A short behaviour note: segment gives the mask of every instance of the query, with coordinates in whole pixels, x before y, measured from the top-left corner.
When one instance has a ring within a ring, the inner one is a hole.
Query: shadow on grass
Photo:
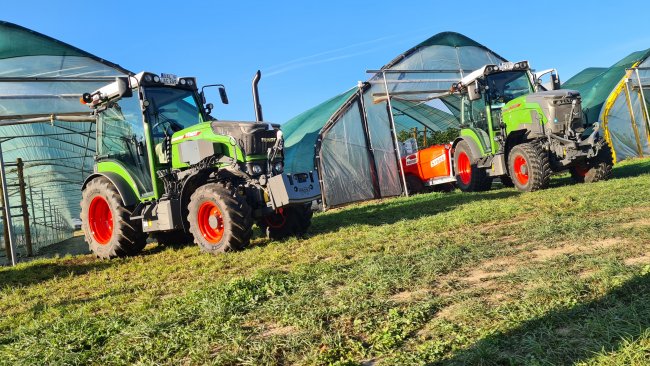
[[[493,334],[481,340],[467,350],[461,351],[450,359],[432,364],[453,365],[492,365],[515,364],[572,364],[590,359],[597,353],[615,351],[628,342],[637,338],[650,326],[650,273],[642,276],[636,277],[597,300],[566,309],[558,310],[536,319],[526,322],[512,331]]]
[[[79,256],[71,258],[57,259],[50,262],[42,263],[32,263],[26,266],[15,268],[9,267],[0,269],[0,290],[9,287],[27,286],[49,280],[58,277],[76,276],[85,274],[93,271],[102,270],[114,264],[109,260],[99,260],[90,256]]]
[[[478,201],[508,198],[521,193],[515,190],[502,190],[477,193],[465,193],[458,190],[451,193],[440,194],[436,193],[416,195],[410,199],[398,200],[392,200],[380,203],[374,203],[363,205],[350,209],[343,210],[319,217],[310,229],[310,234],[320,234],[339,230],[344,227],[358,224],[376,226],[395,223],[402,220],[411,220],[448,211],[465,204]]]
[[[614,179],[628,178],[650,173],[650,160],[640,160],[635,162],[623,165],[616,165],[613,170],[612,177]]]

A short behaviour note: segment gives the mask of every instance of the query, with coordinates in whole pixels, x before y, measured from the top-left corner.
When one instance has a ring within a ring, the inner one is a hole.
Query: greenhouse
[[[6,215],[11,225],[2,225],[13,230],[5,230],[3,243],[13,240],[17,251],[7,251],[7,258],[14,262],[17,254],[31,254],[43,246],[60,241],[72,235],[74,228],[73,219],[79,218],[80,186],[84,179],[93,170],[93,156],[95,152],[94,121],[87,106],[80,104],[79,99],[83,93],[94,90],[113,80],[130,72],[116,65],[55,39],[11,23],[0,22],[0,129],[0,159],[6,193],[10,215]]]
[[[568,80],[561,87],[565,89],[574,89],[580,91],[583,99],[582,103],[586,118],[589,123],[601,121],[604,132],[604,136],[613,149],[613,157],[615,162],[634,157],[645,157],[650,156],[650,120],[648,112],[648,94],[650,86],[650,49],[632,53],[609,68],[589,68],[584,70]]]
[[[400,55],[379,70],[369,72],[374,75],[367,81],[295,117],[282,126],[286,139],[287,171],[301,171],[318,169],[322,182],[323,202],[325,207],[334,207],[352,202],[401,195],[403,191],[400,174],[399,143],[412,135],[422,143],[431,144],[449,141],[443,133],[458,127],[459,99],[447,93],[453,83],[457,82],[466,74],[486,64],[497,64],[507,60],[484,46],[458,33],[445,32],[433,36]]]

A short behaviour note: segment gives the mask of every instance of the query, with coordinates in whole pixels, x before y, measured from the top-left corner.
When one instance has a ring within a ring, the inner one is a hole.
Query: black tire
[[[499,177],[501,184],[505,187],[510,188],[515,187],[514,183],[511,178],[507,175],[505,175]]]
[[[438,184],[433,186],[432,189],[434,192],[441,192],[448,193],[453,191],[457,188],[455,183],[444,183],[442,184]]]
[[[304,205],[300,206],[291,206],[280,209],[281,211],[264,217],[256,222],[267,238],[274,240],[280,240],[288,237],[295,236],[299,237],[305,235],[311,224],[311,220],[313,216],[313,212],[310,205]]]
[[[197,188],[192,195],[188,207],[188,214],[189,230],[193,237],[195,242],[203,251],[214,254],[235,250],[241,250],[249,244],[252,233],[252,218],[251,209],[244,198],[231,189],[220,183],[209,183]]]
[[[607,145],[602,147],[597,156],[587,161],[581,161],[570,167],[569,170],[573,181],[577,183],[594,183],[600,181],[609,179],[611,176],[613,165],[613,159],[611,150],[609,146]]]
[[[465,192],[484,191],[491,189],[492,180],[487,174],[486,170],[476,166],[476,162],[479,157],[472,154],[469,144],[465,141],[460,141],[457,145],[454,152],[454,164],[456,175],[456,184],[459,189]]]
[[[174,247],[187,245],[188,244],[193,243],[193,236],[181,230],[176,231],[164,232],[157,232],[152,234],[152,239],[161,245]]]
[[[422,181],[417,177],[409,174],[405,178],[407,187],[409,194],[417,194],[422,193],[425,189],[425,187]]]
[[[542,150],[539,144],[531,142],[514,146],[510,151],[508,159],[508,170],[511,179],[515,186],[518,190],[528,192],[546,188],[549,186],[551,171],[548,154]]]
[[[107,178],[99,177],[90,181],[82,191],[81,212],[82,228],[84,232],[85,240],[89,245],[90,250],[99,258],[109,258],[129,256],[139,254],[146,245],[147,235],[141,231],[141,223],[129,220],[133,209],[125,207],[119,193],[113,184]]]

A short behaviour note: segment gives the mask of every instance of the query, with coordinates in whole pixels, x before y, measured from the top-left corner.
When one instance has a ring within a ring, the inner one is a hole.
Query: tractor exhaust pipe
[[[255,75],[252,82],[253,99],[255,111],[256,120],[260,122],[263,122],[262,107],[259,101],[258,84],[261,78],[261,72],[262,71],[258,70]]]

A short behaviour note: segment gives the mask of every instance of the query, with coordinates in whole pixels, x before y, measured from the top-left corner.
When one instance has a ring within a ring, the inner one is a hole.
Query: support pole
[[[45,203],[44,196],[42,188],[41,187],[40,193],[41,197],[41,201],[43,214],[43,225],[44,229],[45,237],[44,241],[47,242],[48,240],[48,230],[46,218]]]
[[[9,231],[6,229],[8,225],[6,216],[4,213],[4,196],[3,191],[1,185],[0,187],[0,205],[2,206],[3,210],[2,216],[3,222],[3,242],[5,247],[6,257],[8,261],[10,260],[11,256],[11,249],[9,243]]]
[[[38,241],[39,235],[38,230],[36,222],[35,205],[32,192],[31,181],[30,177],[28,175],[27,180],[27,186],[29,191],[29,195],[31,207],[32,227],[34,231],[34,238],[36,238],[36,241],[38,245],[39,239]]]
[[[10,205],[7,187],[5,167],[2,151],[2,146],[0,142],[0,181],[2,187],[3,205],[4,210],[5,236],[8,240],[5,242],[5,246],[9,248],[8,256],[11,260],[11,263],[14,267],[17,263],[16,252],[14,244],[14,235],[12,222]]]
[[[56,230],[54,224],[54,215],[52,206],[51,202],[51,198],[48,198],[48,202],[50,227],[52,228],[52,238],[54,243],[57,240],[56,233],[57,235]]]
[[[26,192],[25,191],[25,184],[23,170],[24,165],[21,158],[18,158],[16,162],[18,179],[20,197],[21,201],[21,205],[23,220],[25,243],[28,258],[29,257],[33,256],[32,240],[30,228],[29,212],[27,204]]]
[[[382,74],[387,98],[387,111],[390,125],[392,132],[396,154],[401,175],[405,196],[409,197],[409,193],[407,185],[406,180],[403,163],[402,162],[401,150],[399,145],[393,113],[391,99],[386,78],[385,70]]]

